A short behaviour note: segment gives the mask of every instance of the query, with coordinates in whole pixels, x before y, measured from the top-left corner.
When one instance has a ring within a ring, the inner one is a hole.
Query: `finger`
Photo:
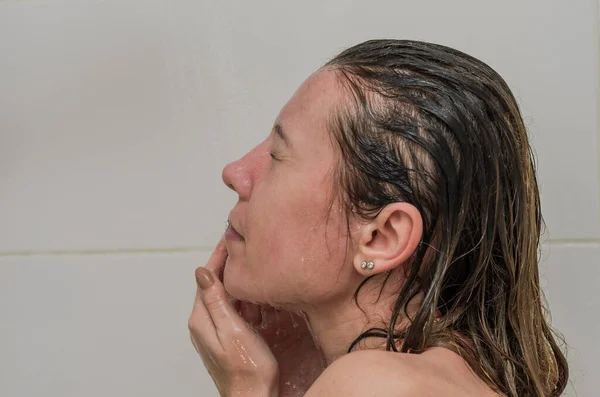
[[[205,342],[205,345],[212,346],[220,346],[220,342],[218,338],[216,329],[211,317],[202,299],[201,288],[198,286],[192,312],[188,322],[188,328],[196,340]],[[198,347],[195,343],[194,345],[198,351]]]
[[[200,344],[199,343],[194,336],[194,335],[191,331],[190,333],[190,339],[192,344],[197,352],[202,355],[203,353],[200,348]]]
[[[224,238],[221,238],[218,243],[216,247],[208,261],[205,267],[210,270],[216,275],[220,278],[221,272],[227,260],[228,254]]]
[[[246,322],[239,314],[230,300],[225,290],[223,285],[207,267],[201,267],[196,270],[196,275],[199,286],[202,291],[201,296],[204,307],[210,316],[216,330],[217,336],[221,341],[224,336],[230,335],[233,330],[233,332],[242,332],[249,329]]]
[[[223,269],[227,260],[228,254],[224,238],[221,238],[219,241],[207,263],[205,266],[206,269],[210,270],[212,274],[217,276],[218,280],[223,281]],[[234,305],[236,301],[226,293],[227,296],[231,304]]]
[[[207,309],[202,299],[200,284],[202,283],[202,277],[199,278],[198,268],[196,271],[196,279],[198,286],[193,309],[192,314],[189,320],[188,325],[189,330],[198,338],[204,340],[208,346],[216,346],[220,344],[215,326],[210,314]],[[227,256],[227,251],[223,237],[218,243],[213,252],[206,265],[207,268],[218,268],[221,261],[223,264]]]
[[[193,345],[197,352],[200,356],[207,369],[212,377],[212,372],[211,372],[213,368],[218,368],[218,364],[214,357],[202,341],[195,338],[194,334],[190,332],[190,338]]]

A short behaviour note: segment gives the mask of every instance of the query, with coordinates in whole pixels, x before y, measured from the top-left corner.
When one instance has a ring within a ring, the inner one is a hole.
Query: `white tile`
[[[0,175],[2,189],[0,212],[0,251],[182,247],[206,246],[216,242],[235,198],[221,182],[221,170],[227,161],[227,149],[236,135],[218,125],[225,113],[218,110],[228,102],[217,97],[234,93],[214,85],[217,81],[204,70],[206,50],[177,45],[179,36],[200,34],[198,24],[192,32],[171,15],[168,1],[117,1],[97,2],[49,1],[0,4]],[[234,104],[226,109],[227,113],[237,111]],[[188,6],[189,13],[200,11]]]
[[[15,257],[0,257],[0,395],[15,397],[56,396],[163,396],[168,395],[218,397],[214,386],[189,342],[187,324],[194,292],[193,269],[207,260],[206,254]],[[600,323],[597,318],[600,308],[597,281],[600,277],[600,246],[553,246],[545,251],[541,269],[543,286],[550,304],[554,326],[564,334],[568,344],[573,384],[566,395],[574,396],[573,385],[579,397],[593,397],[600,386],[596,360],[600,353],[597,337],[600,333]]]
[[[210,246],[218,239],[225,217],[237,198],[220,183],[221,168],[263,139],[280,108],[306,76],[342,48],[373,37],[416,38],[458,47],[490,63],[506,78],[518,96],[531,129],[538,155],[545,213],[552,239],[600,237],[598,194],[597,136],[595,83],[598,68],[594,37],[594,0],[555,3],[549,8],[545,0],[490,2],[467,0],[438,3],[434,9],[427,3],[382,0],[364,3],[306,1],[293,3],[214,1],[110,0],[100,1],[51,0],[43,2],[1,2],[0,7],[0,168],[0,251]]]
[[[596,246],[575,245],[571,246],[557,245],[555,246],[546,246],[541,267],[541,282],[544,288],[551,312],[553,324],[565,337],[568,349],[568,356],[571,372],[570,384],[566,396],[589,397],[596,396],[600,387],[600,372],[598,368],[597,361],[600,354],[600,344],[598,340],[600,333],[600,321],[598,317],[600,310],[600,297],[598,283],[600,279],[600,245]]]
[[[192,307],[195,291],[194,269],[207,259],[208,254],[188,255],[85,256],[0,258],[0,396],[15,397],[49,396],[54,397],[157,396],[194,396],[217,397],[218,393],[190,341],[187,322]]]

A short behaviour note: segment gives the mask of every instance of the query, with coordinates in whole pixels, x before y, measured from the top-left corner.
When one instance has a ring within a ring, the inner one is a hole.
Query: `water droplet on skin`
[[[268,327],[267,312],[266,308],[263,306],[260,307],[261,317],[261,321],[260,328],[265,329]]]
[[[257,364],[254,362],[248,353],[243,345],[240,340],[236,339],[232,341],[232,343],[240,355],[240,357],[244,363],[244,364],[248,364],[249,361],[255,368],[258,368]]]

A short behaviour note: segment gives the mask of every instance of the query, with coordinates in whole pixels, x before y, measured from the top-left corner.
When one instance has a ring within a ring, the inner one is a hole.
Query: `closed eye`
[[[280,160],[277,155],[274,151],[270,151],[269,153],[272,159],[276,161],[280,161]]]

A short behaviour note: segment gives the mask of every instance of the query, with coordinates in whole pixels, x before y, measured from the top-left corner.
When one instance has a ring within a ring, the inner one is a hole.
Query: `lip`
[[[229,225],[228,226],[224,236],[226,240],[232,240],[243,241],[244,239],[242,235],[235,229],[231,221],[229,219],[227,223]]]

